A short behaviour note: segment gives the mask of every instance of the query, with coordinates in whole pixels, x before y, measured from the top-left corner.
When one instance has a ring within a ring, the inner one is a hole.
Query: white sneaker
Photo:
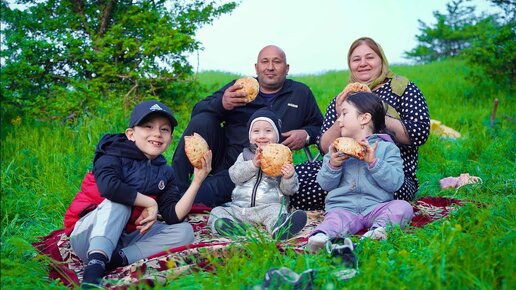
[[[319,232],[314,235],[309,237],[308,241],[307,246],[310,251],[314,253],[318,251],[325,246],[326,242],[328,241],[328,237],[325,233]]]
[[[370,230],[363,235],[361,239],[368,238],[370,238],[374,240],[386,240],[387,238],[387,233],[384,227],[379,227],[371,230]]]

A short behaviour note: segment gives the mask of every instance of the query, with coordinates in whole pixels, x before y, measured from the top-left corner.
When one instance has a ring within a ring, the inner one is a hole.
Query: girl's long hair
[[[358,93],[353,93],[346,97],[346,101],[352,104],[356,108],[358,112],[362,114],[366,113],[370,113],[373,124],[373,133],[382,133],[391,135],[391,137],[394,137],[394,132],[388,130],[385,124],[385,118],[386,112],[384,104],[382,100],[377,95],[373,93],[363,92],[356,92]]]

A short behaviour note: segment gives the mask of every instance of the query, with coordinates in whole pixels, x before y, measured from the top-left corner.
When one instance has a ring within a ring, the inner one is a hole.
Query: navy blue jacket
[[[247,123],[252,114],[261,108],[268,107],[282,120],[281,129],[283,133],[291,130],[302,129],[306,130],[310,136],[310,144],[314,143],[318,134],[323,121],[323,117],[312,92],[305,84],[295,81],[287,79],[274,100],[270,104],[260,93],[255,100],[245,106],[236,107],[232,110],[225,110],[222,104],[222,97],[226,89],[235,83],[236,80],[232,81],[210,96],[202,100],[196,104],[192,112],[192,116],[204,112],[212,112],[224,125],[227,144],[235,158],[241,153],[244,147],[248,147],[249,143]],[[280,142],[284,140],[280,135]]]
[[[166,159],[161,155],[151,161],[138,149],[133,141],[128,140],[125,134],[106,134],[102,138],[97,146],[93,163],[93,173],[101,196],[118,203],[133,206],[138,192],[145,195],[154,197],[158,205],[158,210],[167,224],[172,224],[180,222],[175,211],[175,206],[181,197],[178,188],[174,184],[172,167],[168,165]]]

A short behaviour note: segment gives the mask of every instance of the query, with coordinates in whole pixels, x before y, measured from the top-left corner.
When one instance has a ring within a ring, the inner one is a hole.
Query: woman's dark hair
[[[352,104],[356,108],[358,112],[362,114],[366,113],[370,113],[372,118],[373,126],[373,133],[384,133],[388,134],[393,135],[391,131],[387,130],[385,123],[385,117],[386,113],[384,105],[381,99],[377,95],[373,93],[363,92],[356,92],[358,93],[353,93],[347,96],[346,101]]]

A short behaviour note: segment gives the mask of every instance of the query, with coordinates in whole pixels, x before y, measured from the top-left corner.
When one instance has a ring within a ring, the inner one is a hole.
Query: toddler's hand
[[[255,156],[253,160],[253,164],[258,168],[261,166],[261,162],[260,161],[262,154],[262,149],[261,147],[257,147],[256,150]]]
[[[287,163],[282,166],[281,171],[283,178],[288,179],[292,177],[294,175],[295,171],[294,167],[292,163]]]

